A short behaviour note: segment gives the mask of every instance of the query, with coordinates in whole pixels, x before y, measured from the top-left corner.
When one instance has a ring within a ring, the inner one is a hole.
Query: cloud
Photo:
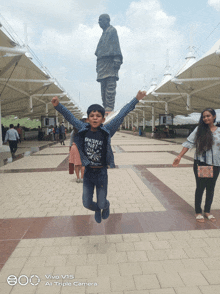
[[[220,0],[208,0],[208,4],[212,7],[218,11],[220,11]]]

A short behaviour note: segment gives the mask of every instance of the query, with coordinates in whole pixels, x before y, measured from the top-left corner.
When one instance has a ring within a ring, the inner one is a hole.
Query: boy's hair
[[[97,104],[92,104],[92,106],[91,104],[87,110],[87,114],[89,118],[89,114],[93,111],[97,111],[101,113],[104,118],[105,112],[105,110],[101,105]]]
[[[12,124],[10,124],[10,128],[14,128],[14,125]]]

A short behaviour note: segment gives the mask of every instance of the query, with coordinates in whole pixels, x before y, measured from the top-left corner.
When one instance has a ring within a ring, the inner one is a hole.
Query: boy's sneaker
[[[79,183],[80,183],[80,179],[77,179],[76,182]]]
[[[110,211],[110,202],[108,208],[102,210],[102,219],[107,219],[109,217]]]
[[[101,223],[102,218],[101,213],[101,209],[97,211],[95,211],[95,219],[97,223]]]
[[[83,179],[81,177],[80,182],[83,183]]]

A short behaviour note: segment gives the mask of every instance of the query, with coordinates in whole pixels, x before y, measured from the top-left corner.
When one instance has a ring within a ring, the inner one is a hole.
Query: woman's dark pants
[[[203,193],[206,188],[206,197],[204,211],[206,213],[210,213],[211,205],[213,200],[214,194],[214,190],[217,178],[218,178],[219,172],[219,167],[217,166],[213,166],[213,178],[200,178],[199,179],[197,170],[198,164],[201,165],[207,165],[207,164],[199,162],[198,160],[194,160],[194,172],[196,180],[195,202],[195,210],[196,214],[198,214],[202,213],[201,205]]]

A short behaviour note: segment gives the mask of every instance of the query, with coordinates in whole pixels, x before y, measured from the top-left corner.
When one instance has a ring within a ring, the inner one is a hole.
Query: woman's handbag
[[[198,165],[197,169],[197,173],[199,178],[213,178],[213,166],[211,165]],[[213,151],[212,153],[212,165],[213,163]],[[206,151],[205,153],[205,164],[206,162]],[[212,152],[212,149],[211,150]]]
[[[213,166],[198,166],[198,177],[201,178],[213,178]]]
[[[74,164],[73,163],[69,163],[69,174],[74,174]]]

